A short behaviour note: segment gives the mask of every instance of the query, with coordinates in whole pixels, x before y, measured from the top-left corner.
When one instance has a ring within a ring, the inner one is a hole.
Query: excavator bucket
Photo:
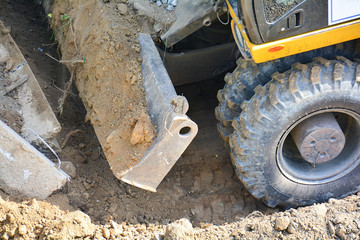
[[[155,192],[157,187],[195,137],[198,131],[197,124],[186,115],[189,105],[185,97],[176,95],[173,83],[170,78],[164,64],[154,43],[150,35],[139,33],[138,39],[142,61],[142,80],[145,91],[148,112],[152,122],[157,126],[158,134],[151,146],[147,148],[145,153],[140,160],[133,166],[122,159],[114,156],[107,157],[111,169],[116,177],[125,182],[143,189]],[[204,26],[208,26],[217,16],[211,1],[203,0],[199,1],[185,0],[180,2],[175,11],[176,16],[176,20],[164,35],[160,36],[168,48],[197,30]],[[109,141],[116,145],[115,138],[109,137]]]
[[[197,134],[198,128],[196,124],[186,115],[189,106],[185,97],[176,95],[174,87],[164,66],[158,52],[150,35],[140,33],[138,39],[141,47],[142,67],[143,84],[145,91],[149,114],[151,118],[152,122],[156,124],[158,131],[158,135],[153,144],[149,147],[140,161],[135,166],[124,172],[121,176],[116,176],[123,181],[132,185],[151,191],[155,192],[157,187]],[[110,162],[113,172],[116,172],[117,165]]]

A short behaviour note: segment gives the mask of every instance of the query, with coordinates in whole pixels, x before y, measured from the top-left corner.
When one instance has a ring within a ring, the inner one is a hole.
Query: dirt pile
[[[125,223],[119,224],[110,220],[106,225],[100,226],[92,224],[89,216],[80,211],[64,211],[46,202],[38,201],[34,199],[17,203],[9,201],[4,201],[0,196],[0,238],[4,240],[10,239],[73,239],[77,238],[86,239],[112,239],[117,238],[121,239],[146,238],[151,238],[163,233],[163,227],[159,227],[151,226],[147,228],[144,225],[132,226]]]
[[[336,239],[359,239],[360,233],[360,205],[359,196],[352,196],[342,200],[331,199],[329,203],[285,211],[266,216],[259,212],[254,212],[248,216],[237,221],[222,225],[202,224],[198,227],[193,227],[188,219],[181,219],[168,225],[138,224],[117,223],[109,219],[104,225],[94,225],[86,214],[79,211],[64,211],[43,201],[29,200],[18,203],[3,200],[0,196],[0,239],[33,239],[37,238],[44,239],[72,239],[76,238],[87,239],[162,239],[163,236],[167,239]]]

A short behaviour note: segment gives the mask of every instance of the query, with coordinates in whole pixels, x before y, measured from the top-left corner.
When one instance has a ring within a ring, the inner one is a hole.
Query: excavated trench
[[[11,33],[36,74],[52,108],[57,113],[63,128],[58,137],[60,145],[65,145],[61,153],[62,160],[72,162],[76,168],[76,175],[66,188],[52,196],[49,200],[61,205],[68,205],[72,209],[80,209],[91,217],[96,222],[101,222],[109,218],[119,221],[126,221],[132,223],[167,223],[183,217],[191,219],[193,223],[208,222],[220,223],[233,221],[239,217],[243,217],[256,210],[266,213],[274,212],[252,197],[244,188],[234,173],[228,153],[217,133],[214,109],[217,105],[216,92],[224,85],[222,77],[176,88],[178,94],[186,96],[190,104],[189,116],[199,125],[199,134],[158,188],[158,193],[147,192],[121,182],[113,176],[91,125],[85,121],[86,113],[74,87],[69,94],[63,107],[63,114],[59,114],[59,100],[63,94],[71,74],[65,71],[62,65],[47,56],[49,55],[57,59],[74,58],[73,52],[76,44],[80,54],[88,48],[84,45],[82,33],[86,34],[91,31],[83,21],[74,28],[80,43],[69,44],[64,40],[55,41],[53,32],[48,24],[48,18],[41,7],[29,1],[7,1],[1,0],[1,18],[7,26],[11,26]],[[125,55],[136,56],[138,50],[134,49],[131,53],[119,51],[118,58],[123,60],[113,64],[107,62],[101,66],[107,69],[93,72],[93,68],[68,64],[70,71],[75,68],[75,83],[81,87],[94,73],[98,82],[94,84],[87,82],[87,92],[97,92],[98,96],[107,92],[101,92],[106,82],[100,83],[99,79],[106,79],[109,73],[114,74],[114,69],[121,69],[121,65],[126,66],[133,60]],[[97,8],[111,13],[109,18],[100,18],[121,25],[122,18],[116,11],[116,3],[87,5],[89,14]],[[102,102],[100,96],[92,104],[92,113],[100,112],[95,118],[101,119],[101,111],[111,111],[114,103]],[[74,21],[79,21],[72,16],[73,12],[69,5],[54,2],[58,14],[73,17]],[[127,103],[135,104],[140,101],[138,96],[127,96]],[[137,29],[128,29],[127,38],[135,38]],[[91,51],[100,53],[106,43],[101,38],[102,44]],[[89,108],[89,96],[85,96],[85,107]],[[103,36],[94,36],[92,32],[90,38],[96,39]],[[121,74],[113,81],[121,81]],[[133,18],[123,20],[129,22],[137,19]],[[91,62],[90,58],[95,56],[89,55],[86,61]],[[102,106],[94,112],[95,105]],[[115,44],[124,44],[113,39]],[[53,26],[62,22],[56,23],[52,20]],[[101,22],[107,26],[110,22]],[[55,36],[64,33],[55,32]],[[85,92],[80,88],[80,95]],[[121,92],[117,98],[122,99]],[[110,39],[112,33],[107,32]],[[85,3],[79,0],[79,5]],[[58,16],[53,12],[53,18]],[[132,113],[138,111],[131,109]],[[105,57],[108,52],[103,52]],[[89,118],[89,110],[86,117]]]

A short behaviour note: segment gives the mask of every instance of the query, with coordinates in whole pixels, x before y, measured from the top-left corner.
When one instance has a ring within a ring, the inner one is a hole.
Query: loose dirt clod
[[[145,114],[146,113],[141,113],[140,118],[138,119],[133,131],[131,137],[130,141],[132,145],[134,145],[145,142],[150,143],[152,142],[155,136],[152,125],[149,115]]]
[[[283,217],[278,217],[275,222],[275,229],[279,231],[282,231],[287,229],[290,223],[290,218],[286,216],[281,216]]]
[[[184,218],[170,224],[166,226],[165,235],[165,240],[190,240],[194,239],[194,231],[192,225],[188,219],[184,219]]]
[[[18,229],[18,232],[20,236],[22,236],[26,235],[27,231],[27,229],[25,225],[20,225]]]
[[[71,178],[72,179],[74,179],[76,176],[76,168],[73,164],[72,162],[67,161],[63,161],[62,163],[61,161],[61,166],[62,170],[66,172]]]
[[[117,5],[117,9],[118,9],[120,14],[122,15],[126,15],[128,12],[128,8],[126,4],[122,3],[118,4]]]

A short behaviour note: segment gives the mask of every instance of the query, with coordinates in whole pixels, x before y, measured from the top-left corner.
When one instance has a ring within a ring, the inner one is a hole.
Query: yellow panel
[[[279,40],[258,45],[251,43],[246,33],[244,26],[237,16],[227,0],[230,11],[230,14],[239,29],[244,40],[250,50],[253,60],[257,63],[264,62],[300,53],[347,41],[360,38],[360,19],[355,20],[337,25],[314,31]],[[235,34],[234,29],[232,34]],[[276,49],[282,49],[277,51]]]

